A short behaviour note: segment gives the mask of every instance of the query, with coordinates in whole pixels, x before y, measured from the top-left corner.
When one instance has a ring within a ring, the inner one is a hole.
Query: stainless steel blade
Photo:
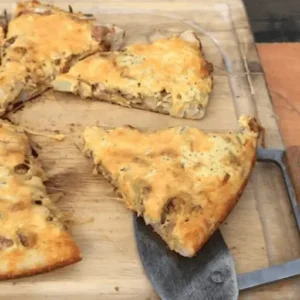
[[[268,283],[272,283],[280,280],[290,278],[295,276],[300,275],[300,259],[293,261],[263,269],[243,274],[238,275],[238,281],[239,291],[263,285]]]
[[[198,300],[202,299],[209,300],[233,300],[238,299],[238,288],[233,259],[224,241],[220,231],[217,231],[195,257],[191,258],[185,258],[170,250],[158,235],[153,231],[152,227],[145,225],[143,219],[134,217],[134,222],[135,232],[139,253],[145,270],[154,288],[162,300]]]

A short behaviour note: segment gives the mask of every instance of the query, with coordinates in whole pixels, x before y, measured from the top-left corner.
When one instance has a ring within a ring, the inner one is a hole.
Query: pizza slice
[[[9,23],[6,39],[3,41],[1,53],[2,61],[2,65],[0,69],[0,113],[4,113],[7,110],[13,107],[16,102],[25,101],[41,93],[50,87],[51,81],[59,74],[67,71],[73,64],[81,59],[98,51],[109,50],[111,45],[118,42],[122,39],[124,32],[120,29],[114,26],[109,25],[105,26],[97,25],[96,21],[92,18],[79,13],[66,12],[53,6],[42,4],[37,1],[31,1],[23,3],[19,3],[16,8],[14,17]]]
[[[71,92],[85,98],[92,98],[110,102],[124,106],[153,111],[181,118],[199,119],[203,117],[208,103],[209,95],[212,89],[212,65],[205,60],[200,41],[193,31],[186,31],[179,35],[160,39],[150,44],[134,44],[119,52],[98,53],[77,63],[66,73],[56,77],[52,84],[55,90],[65,92]]]
[[[87,127],[83,134],[86,155],[93,158],[96,172],[103,174],[117,189],[127,206],[145,219],[147,224],[151,224],[156,232],[162,237],[169,247],[184,256],[190,257],[194,256],[224,220],[237,202],[247,183],[256,160],[256,149],[260,128],[255,119],[244,116],[240,120],[243,129],[235,133],[206,133],[194,128],[184,127],[176,127],[148,133],[140,131],[131,127],[125,127],[108,130],[97,127]]]
[[[67,230],[62,220],[63,215],[54,204],[47,193],[43,182],[45,176],[36,157],[36,152],[32,150],[27,137],[22,130],[8,122],[1,120],[0,123],[0,280],[9,279],[33,275],[46,272],[75,263],[81,260],[81,254],[78,247]]]

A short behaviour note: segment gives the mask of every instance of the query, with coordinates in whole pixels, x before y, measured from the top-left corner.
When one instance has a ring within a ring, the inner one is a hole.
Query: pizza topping
[[[133,188],[135,195],[134,200],[134,204],[139,215],[141,215],[144,211],[144,201],[146,201],[152,189],[150,185],[146,182],[141,180],[139,180],[134,183]]]
[[[71,54],[73,55],[69,56],[62,69],[61,70],[62,73],[66,73],[70,68],[72,66],[77,62],[83,58],[85,57],[81,54]],[[56,60],[55,63],[56,65],[58,62],[58,60]],[[60,60],[59,63],[60,65]]]
[[[36,200],[32,202],[37,205],[42,205],[43,203],[43,201],[41,200]]]
[[[5,50],[9,47],[16,41],[17,37],[18,36],[13,36],[13,37],[6,39],[2,46],[2,56],[5,56]]]
[[[23,229],[19,229],[17,232],[17,235],[21,243],[24,247],[32,247],[36,244],[37,240],[37,235],[34,233]]]
[[[241,164],[239,158],[236,154],[229,150],[228,153],[229,159],[229,163],[232,164],[240,166]]]
[[[33,11],[34,13],[46,16],[47,15],[51,15],[52,13],[50,9],[39,7],[41,8],[35,8]]]
[[[29,171],[30,167],[30,166],[24,163],[17,165],[14,167],[14,171],[16,174],[23,175],[27,173]]]
[[[222,181],[222,184],[226,185],[225,184],[227,183],[230,178],[230,174],[226,173]]]
[[[16,16],[17,17],[19,17],[23,15],[32,14],[47,15],[51,15],[52,13],[49,9],[40,7],[35,7],[37,8],[28,9],[20,11]]]
[[[177,213],[179,213],[185,209],[189,208],[184,206],[186,206],[186,201],[181,197],[173,197],[169,199],[168,199],[164,207],[162,214],[160,223],[163,224],[164,224],[169,217]]]
[[[55,212],[49,209],[47,209],[47,215],[46,220],[47,222],[51,222],[55,220],[56,219],[55,216]]]
[[[161,216],[161,220],[160,223],[163,224],[165,223],[167,219],[167,215],[168,215],[170,210],[173,206],[173,203],[172,202],[174,198],[169,198],[171,199],[168,199],[165,205]]]
[[[15,54],[16,53],[20,55],[20,56],[24,56],[27,52],[27,49],[24,47],[14,47]]]
[[[31,153],[34,158],[38,158],[38,156],[39,156],[37,151],[32,147],[31,148]]]
[[[4,249],[12,247],[14,243],[13,240],[0,235],[0,250],[4,250]]]
[[[109,33],[109,29],[105,27],[98,25],[100,26],[95,25],[97,26],[93,26],[91,31],[93,39],[94,39],[100,43],[101,41],[102,43],[103,37],[103,36]]]
[[[54,220],[53,216],[51,215],[50,215],[46,217],[46,221],[49,221],[50,222]]]
[[[26,205],[23,201],[20,201],[12,205],[11,210],[11,211],[15,212],[16,211],[24,210],[27,206]]]

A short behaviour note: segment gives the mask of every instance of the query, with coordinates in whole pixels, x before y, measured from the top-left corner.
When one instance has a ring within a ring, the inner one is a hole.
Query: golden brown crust
[[[57,269],[62,268],[67,266],[78,262],[82,260],[81,253],[79,249],[80,248],[74,248],[73,251],[72,257],[68,259],[62,260],[64,261],[59,261],[50,265],[46,266],[33,268],[30,270],[20,273],[15,273],[13,272],[4,274],[0,274],[0,280],[7,280],[21,278],[32,276],[45,273],[50,272]],[[58,252],[61,249],[57,249]]]
[[[50,198],[43,183],[45,176],[34,153],[33,155],[28,138],[22,130],[8,122],[1,120],[0,123],[0,262],[0,279],[9,279],[37,274],[48,271],[74,263],[81,260],[80,250],[71,236],[66,230],[63,220],[63,215],[53,203]]]
[[[148,110],[171,115],[175,117],[194,119],[199,119],[203,117],[210,93],[212,89],[212,65],[206,61],[195,33],[188,30],[179,35],[158,40],[150,44],[134,44],[119,52],[102,53],[94,55],[83,60],[72,67],[68,73],[59,75],[51,84],[58,91],[72,92],[84,98],[91,98],[106,101],[124,106]]]
[[[73,259],[66,260],[62,262],[58,262],[55,264],[51,266],[47,266],[40,268],[33,269],[29,271],[21,273],[22,274],[12,274],[14,273],[6,274],[4,275],[0,274],[0,280],[7,280],[21,278],[37,275],[44,273],[50,272],[57,269],[62,268],[80,261],[82,259],[80,256],[76,255],[75,254]]]
[[[104,174],[118,189],[128,207],[144,217],[147,223],[151,224],[168,244],[170,248],[185,256],[193,256],[202,246],[234,207],[248,180],[254,165],[256,154],[257,140],[259,135],[258,128],[252,128],[253,120],[244,118],[244,132],[236,133],[206,133],[194,128],[183,127],[167,129],[149,133],[144,133],[132,128],[117,128],[109,131],[95,127],[88,128],[84,131],[85,151],[93,157],[97,172]]]

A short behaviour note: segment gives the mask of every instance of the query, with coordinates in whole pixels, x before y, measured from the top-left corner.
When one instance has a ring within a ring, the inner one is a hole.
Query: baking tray
[[[99,4],[95,2],[71,2],[73,10],[94,14],[101,23],[114,23],[127,31],[125,43],[147,42],[159,35],[167,35],[189,29],[194,29],[201,39],[206,59],[214,64],[214,88],[204,119],[195,121],[177,119],[168,116],[134,109],[130,109],[98,101],[82,100],[75,96],[49,91],[37,98],[26,103],[25,108],[9,115],[11,120],[30,129],[46,133],[57,131],[67,136],[62,142],[44,137],[32,135],[31,137],[36,144],[40,159],[49,178],[47,186],[50,193],[61,192],[65,195],[58,205],[61,209],[69,214],[74,223],[72,233],[82,250],[83,262],[46,274],[1,283],[0,298],[7,299],[104,299],[144,299],[153,300],[157,298],[145,274],[139,259],[134,238],[131,213],[125,208],[121,200],[115,195],[111,186],[100,176],[92,176],[92,163],[83,156],[76,146],[78,133],[87,125],[97,125],[110,128],[127,124],[143,129],[149,130],[179,125],[189,125],[209,131],[227,131],[236,129],[238,116],[243,113],[255,116],[257,110],[247,71],[245,55],[241,49],[233,23],[229,7],[224,4],[199,3],[169,2],[140,3],[136,2]],[[222,227],[222,231],[234,257],[238,272],[247,272],[269,265],[269,256],[263,222],[264,218],[257,206],[265,195],[274,196],[271,185],[284,186],[277,170],[258,163],[254,178],[248,185],[239,203]],[[54,1],[49,2],[66,9],[70,3]],[[286,194],[282,191],[280,196],[285,202]],[[9,11],[12,3],[6,3]],[[266,178],[266,173],[273,176]]]

